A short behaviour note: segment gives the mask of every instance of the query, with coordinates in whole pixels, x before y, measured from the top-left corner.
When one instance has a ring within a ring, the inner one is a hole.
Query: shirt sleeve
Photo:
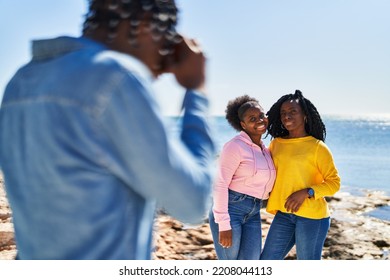
[[[219,164],[218,174],[214,185],[213,197],[214,201],[213,210],[215,221],[219,226],[219,231],[225,231],[231,229],[230,221],[230,217],[228,213],[228,190],[231,182],[236,171],[240,164],[241,160],[240,154],[239,147],[233,140],[224,145],[220,155]]]
[[[340,188],[340,179],[337,168],[336,168],[332,154],[328,147],[321,141],[319,145],[318,144],[316,155],[318,168],[323,179],[322,183],[317,185],[311,186],[315,192],[315,198],[321,198],[327,196],[331,196],[335,194]]]
[[[101,132],[106,141],[105,146],[107,153],[107,168],[120,180],[139,195],[141,199],[157,199],[158,204],[171,215],[187,223],[202,223],[211,205],[211,187],[213,178],[214,146],[207,118],[208,99],[193,91],[187,91],[184,100],[183,107],[184,113],[182,125],[181,139],[168,133],[156,102],[151,94],[151,86],[143,83],[128,74],[116,88],[106,108],[100,118]]]

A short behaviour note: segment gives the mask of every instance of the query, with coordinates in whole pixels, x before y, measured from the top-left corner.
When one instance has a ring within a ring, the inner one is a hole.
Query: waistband
[[[228,189],[229,193],[231,193],[235,195],[240,195],[244,196],[244,199],[248,199],[253,201],[260,202],[262,201],[262,199],[254,197],[249,195],[234,191],[229,189],[229,191]]]

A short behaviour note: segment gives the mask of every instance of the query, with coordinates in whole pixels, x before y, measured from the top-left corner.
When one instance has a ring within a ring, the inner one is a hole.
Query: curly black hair
[[[243,120],[243,116],[246,110],[253,107],[257,107],[257,106],[261,107],[258,100],[254,98],[247,95],[243,95],[229,101],[225,110],[226,116],[225,116],[228,122],[235,130],[239,131],[239,132],[243,130],[242,126],[241,125],[241,121]]]
[[[121,21],[128,21],[131,30],[128,35],[128,40],[131,45],[137,45],[136,39],[137,29],[144,15],[151,14],[151,23],[150,28],[153,33],[155,38],[165,37],[166,41],[164,48],[170,48],[172,44],[177,43],[181,40],[181,36],[177,33],[176,29],[178,14],[178,9],[174,0],[92,0],[88,0],[88,9],[83,26],[83,34],[88,34],[100,26],[101,27],[108,30],[107,39],[108,42],[116,37],[118,26]]]
[[[294,100],[298,100],[298,103],[303,111],[307,118],[305,125],[305,130],[307,133],[315,138],[324,142],[326,137],[326,128],[323,122],[319,113],[316,108],[312,103],[312,102],[303,96],[301,90],[296,90],[294,94],[287,94],[281,97],[270,109],[267,114],[269,121],[268,127],[268,131],[267,135],[270,134],[273,138],[287,136],[289,133],[282,125],[280,114],[280,110],[282,105],[285,101]]]

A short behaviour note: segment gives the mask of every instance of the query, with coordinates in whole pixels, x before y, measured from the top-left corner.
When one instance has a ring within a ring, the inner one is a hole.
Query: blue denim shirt
[[[206,216],[210,203],[215,148],[211,138],[207,118],[208,100],[192,90],[187,90],[183,104],[183,116],[181,137],[177,139],[169,135],[152,92],[152,75],[148,68],[135,58],[108,49],[103,45],[85,38],[60,37],[53,39],[33,42],[33,56],[31,61],[17,72],[6,87],[0,113],[0,164],[4,174],[6,189],[12,212],[19,259],[151,259],[151,252],[153,223],[156,206],[161,206],[169,214],[187,223],[201,223]]]

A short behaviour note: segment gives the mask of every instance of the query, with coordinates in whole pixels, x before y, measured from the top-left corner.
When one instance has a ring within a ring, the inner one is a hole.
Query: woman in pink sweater
[[[260,212],[263,200],[268,198],[276,177],[276,171],[269,151],[263,144],[261,139],[267,128],[268,120],[263,109],[257,100],[245,95],[230,101],[226,109],[226,118],[230,125],[240,133],[225,144],[220,155],[218,173],[213,194],[214,204],[209,218],[210,226],[218,259],[225,260],[246,259],[259,259],[262,245],[261,223]]]

